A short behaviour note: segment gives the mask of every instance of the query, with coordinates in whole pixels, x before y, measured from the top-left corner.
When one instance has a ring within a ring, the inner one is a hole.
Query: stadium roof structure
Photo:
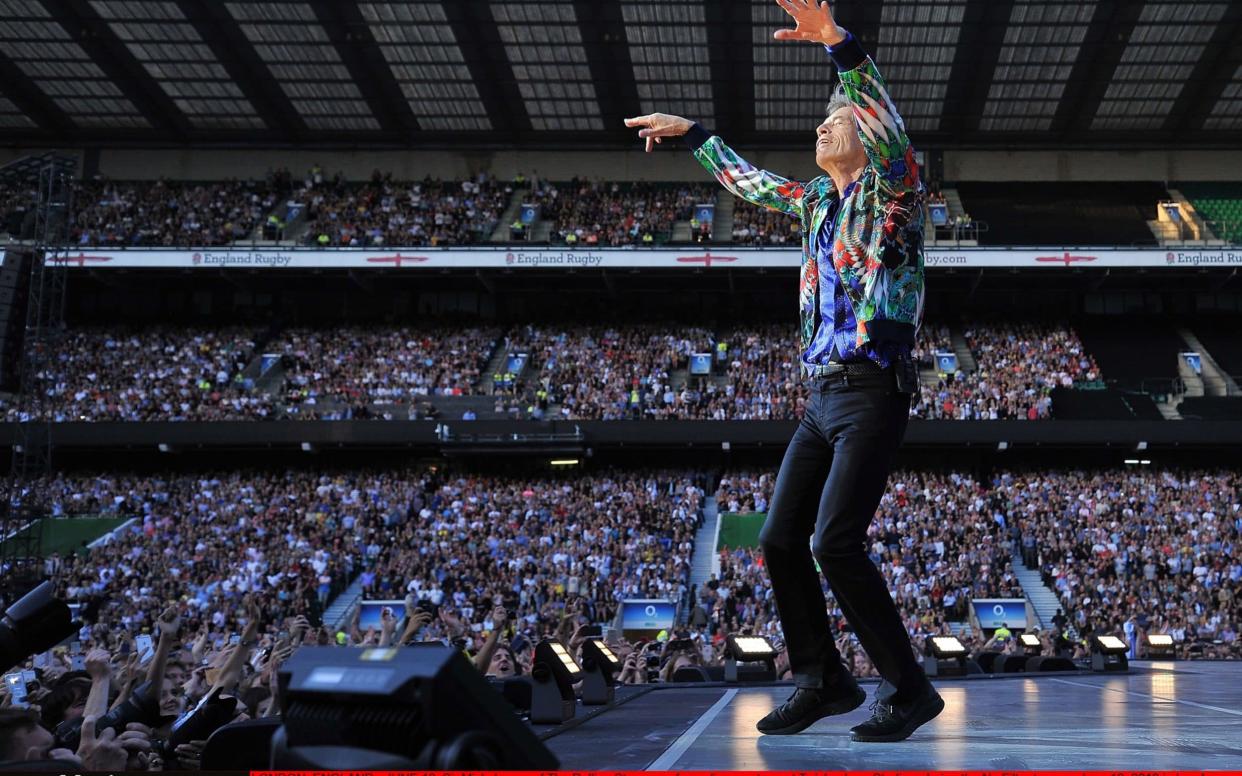
[[[771,0],[0,0],[0,142],[23,144],[430,148],[634,148],[637,142],[621,123],[624,116],[661,111],[692,116],[738,145],[805,148],[836,78],[832,66],[817,46],[771,40],[789,19]],[[837,17],[875,55],[915,140],[924,148],[1001,147],[1242,147],[1242,2],[1227,0],[836,0]]]

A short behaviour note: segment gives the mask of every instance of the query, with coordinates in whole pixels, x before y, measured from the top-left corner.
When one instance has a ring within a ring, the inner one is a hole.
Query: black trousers
[[[867,555],[867,532],[886,487],[891,464],[907,427],[911,394],[897,392],[893,368],[872,375],[852,376],[836,375],[813,379],[805,412],[784,456],[760,539],[797,687],[820,687],[836,678],[843,670],[826,611],[826,602],[814,564],[816,559],[846,619],[884,680],[876,697],[895,704],[914,699],[928,682],[913,654],[910,641],[883,576]]]

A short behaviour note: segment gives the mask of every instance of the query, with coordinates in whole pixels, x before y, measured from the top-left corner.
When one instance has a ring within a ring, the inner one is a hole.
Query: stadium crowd
[[[1022,535],[1025,559],[1060,596],[1068,626],[1088,632],[1093,628],[1120,634],[1137,646],[1143,633],[1167,633],[1172,635],[1180,657],[1242,657],[1242,644],[1237,635],[1242,622],[1242,479],[1229,470],[1143,470],[1115,472],[1006,473],[998,476],[993,488],[998,507],[1011,515]]]
[[[892,593],[915,645],[921,645],[927,635],[942,634],[948,622],[966,620],[968,600],[973,597],[992,598],[1022,597],[1021,587],[1012,571],[1010,539],[1004,516],[989,509],[986,487],[968,475],[895,471],[869,531],[870,556],[889,581]],[[699,596],[710,616],[711,627],[727,633],[743,629],[780,639],[779,621],[764,568],[762,553],[757,548],[720,548],[720,573]],[[715,494],[720,512],[765,512],[775,484],[775,472],[734,471],[723,474]],[[866,675],[874,671],[854,639],[840,610],[831,602],[831,615],[840,649],[854,669]],[[824,593],[832,601],[825,582]]]
[[[915,345],[912,351],[912,355],[921,368],[934,368],[936,364],[936,354],[943,352],[953,352],[950,327],[944,323],[924,321],[916,338]]]
[[[43,376],[40,416],[56,420],[227,420],[273,418],[319,419],[427,417],[445,408],[431,406],[431,399],[484,394],[492,387],[498,417],[594,420],[649,419],[741,420],[793,419],[800,417],[807,390],[800,373],[792,330],[784,324],[734,325],[720,328],[669,323],[602,326],[517,326],[508,328],[449,324],[349,326],[269,331],[260,342],[253,333],[237,327],[213,331],[167,327],[136,329],[97,327],[71,331]],[[939,375],[936,385],[924,379],[911,410],[912,416],[934,419],[1042,419],[1051,416],[1051,389],[1100,380],[1099,370],[1068,327],[998,324],[965,332],[978,368]],[[952,349],[948,326],[929,323],[922,328],[913,354],[925,370],[935,368],[934,353]],[[530,362],[518,375],[483,375],[497,347],[507,354],[528,353]],[[257,391],[254,381],[266,373],[249,366],[259,349],[280,356],[280,370]],[[687,373],[691,354],[709,354],[713,373],[704,377]],[[3,405],[10,421],[30,416],[28,407],[11,399]]]
[[[551,223],[551,241],[572,245],[606,246],[647,245],[666,242],[672,235],[674,224],[679,221],[690,222],[695,204],[715,201],[715,187],[699,183],[624,183],[593,181],[576,178],[570,181],[557,183],[542,182],[533,190],[534,201],[540,204],[542,218]]]
[[[1100,381],[1102,377],[1093,357],[1087,354],[1073,329],[1065,324],[1020,324],[995,322],[990,324],[968,326],[963,333],[977,367],[973,372],[965,372],[961,363],[954,374],[941,373],[936,385],[922,384],[920,397],[912,414],[931,419],[987,420],[992,419],[1041,420],[1052,416],[1052,389]]]
[[[414,592],[418,599],[457,607],[467,621],[499,604],[528,626],[554,622],[553,611],[571,599],[592,622],[610,621],[621,599],[649,597],[680,601],[686,593],[695,529],[702,520],[704,496],[701,480],[677,473],[612,472],[597,476],[567,477],[533,481],[476,476],[446,483],[435,493],[442,503],[426,507],[409,531],[381,549],[362,579],[364,596],[382,599]],[[445,585],[448,568],[458,582]]]
[[[705,479],[695,474],[654,471],[519,479],[442,473],[431,467],[414,471],[345,470],[141,475],[60,475],[40,481],[24,495],[56,516],[95,515],[133,517],[105,541],[67,556],[52,554],[43,568],[66,600],[83,602],[86,622],[73,646],[32,657],[22,668],[35,673],[25,710],[0,709],[0,759],[80,758],[89,768],[120,769],[197,768],[205,743],[195,740],[172,749],[151,744],[169,734],[168,723],[213,691],[239,698],[235,719],[276,715],[279,708],[273,670],[300,644],[386,645],[435,640],[470,651],[479,670],[501,677],[530,666],[532,646],[547,635],[578,645],[584,623],[610,619],[624,597],[685,597],[695,528],[702,519]],[[166,718],[105,735],[84,724],[81,746],[65,746],[59,727],[68,720],[101,717],[104,710],[148,692]],[[323,605],[356,578],[366,595],[405,598],[405,611],[363,628],[358,613],[350,623],[323,623]],[[143,635],[160,638],[154,655],[140,655]],[[22,705],[6,685],[0,706]],[[635,653],[631,645],[616,644],[624,658]],[[626,663],[637,682],[636,658]]]
[[[733,215],[732,242],[737,245],[764,247],[797,246],[800,242],[800,225],[797,219],[738,199],[734,206]]]
[[[123,327],[96,327],[71,330],[59,337],[52,354],[34,380],[39,392],[32,402],[9,401],[1,405],[9,422],[37,417],[59,422],[86,421],[209,421],[269,418],[275,410],[269,397],[252,391],[252,382],[241,374],[255,354],[255,332],[239,327],[200,329],[161,326],[134,330]]]
[[[1242,564],[1237,551],[1242,530],[1242,481],[1229,471],[1059,470],[1035,472],[998,472],[986,483],[958,474],[939,475],[906,471],[894,472],[869,533],[872,558],[884,573],[917,647],[929,635],[944,634],[947,622],[965,620],[968,599],[1022,597],[1010,563],[1015,540],[1030,568],[1040,567],[1045,582],[1060,595],[1064,607],[1044,636],[1079,658],[1089,654],[1084,644],[1092,633],[1125,634],[1135,655],[1146,655],[1145,634],[1170,633],[1180,658],[1242,658],[1238,630],[1242,623]],[[712,628],[732,632],[745,628],[779,639],[781,635],[760,552],[752,548],[721,548],[720,573],[699,596]],[[725,472],[715,495],[721,512],[764,512],[771,497],[776,473]],[[988,642],[984,633],[966,631],[958,637],[976,652],[985,648],[1014,651],[1016,644]],[[855,668],[867,666],[838,609],[832,612]]]
[[[496,328],[469,328],[393,326],[373,327],[349,326],[330,329],[291,329],[282,332],[267,345],[267,352],[280,355],[284,374],[284,408],[291,417],[311,416],[323,409],[350,408],[355,416],[371,405],[413,404],[429,396],[458,396],[479,394],[481,372],[491,355],[501,331]]]
[[[676,387],[671,383],[671,372],[686,369],[691,353],[710,352],[713,348],[709,332],[704,328],[647,324],[610,327],[597,326],[577,327],[571,330],[555,327],[528,326],[514,331],[507,344],[507,352],[529,352],[536,372],[527,382],[526,393],[545,406],[557,405],[563,419],[602,420],[679,417],[690,400],[689,390],[684,384]]]
[[[154,182],[121,182],[98,179],[82,183],[75,193],[74,219],[70,237],[77,245],[106,247],[151,246],[204,247],[225,245],[250,238],[276,204],[280,195],[266,183],[234,181],[196,184],[162,180]]]
[[[342,470],[140,475],[62,474],[40,481],[26,495],[54,515],[115,515],[135,518],[100,545],[47,559],[44,568],[64,597],[83,603],[87,613],[75,646],[32,657],[22,668],[35,672],[22,699],[6,684],[0,710],[0,759],[78,758],[87,769],[198,768],[204,752],[201,739],[162,747],[172,721],[212,691],[238,698],[233,720],[279,714],[275,668],[301,644],[388,645],[430,640],[465,648],[480,671],[497,678],[530,671],[532,645],[545,636],[558,636],[577,649],[587,624],[611,621],[620,598],[650,596],[690,602],[685,628],[654,642],[632,643],[610,636],[623,664],[621,682],[670,681],[679,670],[719,664],[725,635],[741,630],[781,638],[760,551],[721,547],[720,569],[700,591],[687,591],[694,530],[701,523],[707,480],[689,473],[608,471],[580,476],[522,478],[449,473],[430,467],[414,471]],[[1145,633],[1170,633],[1182,658],[1238,658],[1242,483],[1232,471],[999,471],[984,481],[960,474],[895,471],[869,534],[870,554],[885,575],[916,645],[963,617],[967,598],[1021,596],[1010,562],[1013,538],[1061,595],[1065,614],[1040,638],[1079,658],[1087,654],[1082,642],[1093,632],[1124,633],[1140,655]],[[405,600],[405,611],[382,616],[380,623],[322,623],[323,605],[356,578],[366,597]],[[774,474],[739,471],[723,474],[715,495],[722,511],[766,509]],[[108,709],[136,698],[148,698],[159,713],[112,733],[94,727]],[[874,673],[829,597],[839,648],[857,675]],[[974,650],[1014,651],[1015,640],[967,632],[959,636]]]
[[[87,553],[48,561],[70,598],[107,593],[123,608],[185,596],[201,618],[223,626],[242,595],[263,594],[275,615],[318,617],[330,594],[359,574],[365,594],[396,598],[415,591],[438,606],[465,607],[466,618],[494,597],[515,597],[511,609],[534,625],[548,604],[579,597],[599,620],[610,617],[620,597],[667,596],[676,601],[685,591],[694,529],[702,518],[703,488],[688,476],[665,473],[605,473],[597,477],[536,480],[473,476],[450,479],[431,471],[292,471],[271,473],[208,473],[200,475],[62,475],[36,484],[28,497],[54,516],[133,516],[136,521],[112,540]],[[119,623],[137,628],[150,624],[138,608],[118,612]],[[120,595],[138,581],[146,592]]]
[[[383,175],[377,169],[369,183],[361,185],[347,183],[338,176],[329,180],[321,174],[311,174],[292,199],[305,207],[308,225],[304,240],[306,244],[321,247],[351,246],[374,247],[470,245],[488,241],[509,203],[514,187],[481,173],[473,179],[447,181],[430,178],[414,182],[393,182],[391,174]]]

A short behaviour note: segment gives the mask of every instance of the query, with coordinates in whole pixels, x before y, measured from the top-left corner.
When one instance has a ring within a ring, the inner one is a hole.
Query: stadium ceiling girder
[[[1234,1],[1227,8],[1203,54],[1195,65],[1186,87],[1179,97],[1164,126],[1165,130],[1175,134],[1183,133],[1204,125],[1232,80],[1242,72],[1242,4]]]
[[[297,141],[307,137],[307,128],[264,62],[260,59],[234,19],[226,12],[222,3],[193,0],[174,0],[177,8],[210,49],[233,83],[235,83],[266,128],[263,132],[288,141]]]
[[[116,106],[101,118],[76,107],[70,76],[32,76],[31,63],[0,48],[0,138],[12,143],[241,144],[459,148],[554,147],[570,139],[584,148],[632,148],[637,145],[620,118],[649,110],[683,111],[740,145],[803,148],[821,107],[816,83],[803,78],[812,67],[826,94],[834,69],[818,52],[772,45],[770,35],[782,18],[770,0],[411,0],[110,0],[11,0],[24,22],[53,23],[63,30],[47,40],[69,44]],[[1210,0],[836,0],[837,15],[880,61],[917,144],[928,147],[1148,145],[1162,143],[1238,145],[1232,102],[1242,58],[1242,2]],[[213,125],[204,116],[210,98],[183,93],[198,88],[229,107]],[[176,55],[177,36],[192,33],[188,43],[207,56]],[[144,40],[163,21],[182,30],[159,41]],[[177,74],[196,68],[214,73],[200,78]]]
[[[70,133],[73,129],[73,123],[67,114],[53,101],[18,67],[0,50],[0,84],[4,84],[0,93],[12,102],[17,112],[34,123],[39,130],[57,133]]]
[[[191,133],[191,128],[184,114],[126,48],[87,0],[40,0],[55,21],[59,22],[96,65],[119,89],[153,128],[175,140],[187,140]]]

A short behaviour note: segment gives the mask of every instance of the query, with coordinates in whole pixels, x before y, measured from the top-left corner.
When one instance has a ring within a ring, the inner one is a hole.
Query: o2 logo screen
[[[672,628],[674,622],[675,608],[672,602],[661,600],[627,600],[622,603],[622,630],[656,630]]]

